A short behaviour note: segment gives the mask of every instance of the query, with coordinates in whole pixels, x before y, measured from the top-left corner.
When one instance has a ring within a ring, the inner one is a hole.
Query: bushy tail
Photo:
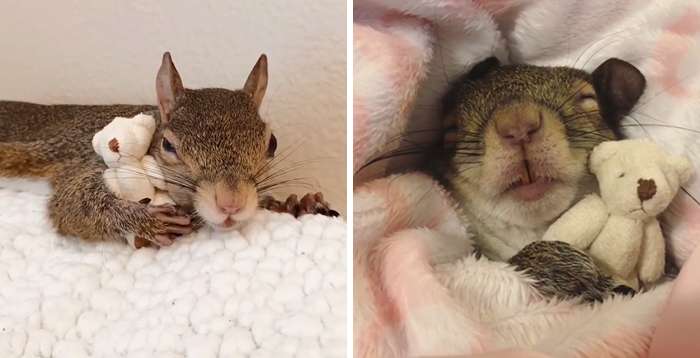
[[[55,159],[51,150],[50,143],[41,141],[34,142],[10,142],[4,143],[0,142],[0,176],[5,177],[24,177],[47,178],[51,177],[56,170],[59,164]]]

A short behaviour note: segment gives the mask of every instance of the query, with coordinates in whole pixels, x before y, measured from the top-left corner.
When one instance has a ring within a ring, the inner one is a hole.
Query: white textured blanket
[[[345,352],[346,298],[345,258],[346,226],[342,219],[306,215],[298,220],[289,215],[261,212],[239,232],[217,233],[206,229],[182,239],[168,248],[134,250],[121,242],[87,243],[57,235],[52,229],[46,215],[47,185],[27,185],[2,181],[0,185],[0,307],[0,357],[198,357],[283,357],[288,356],[321,357],[343,356]]]

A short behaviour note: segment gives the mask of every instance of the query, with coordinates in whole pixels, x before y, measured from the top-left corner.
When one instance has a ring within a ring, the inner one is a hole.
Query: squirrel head
[[[152,153],[158,162],[168,183],[168,191],[175,202],[186,208],[194,208],[209,224],[219,228],[231,228],[235,223],[249,219],[257,209],[258,199],[256,185],[268,159],[274,155],[276,140],[269,127],[258,114],[267,86],[267,59],[265,55],[261,55],[248,77],[242,89],[234,90],[215,88],[185,89],[169,53],[165,52],[156,80],[156,89],[160,114],[160,122],[152,147]]]
[[[526,227],[539,227],[550,222],[568,208],[578,195],[595,188],[595,180],[586,168],[590,152],[599,142],[621,138],[620,120],[629,113],[645,89],[645,79],[641,72],[632,65],[619,59],[610,59],[601,64],[591,73],[568,67],[548,67],[520,64],[502,66],[496,58],[490,58],[478,64],[452,85],[443,102],[445,135],[443,143],[447,159],[447,178],[458,194],[474,207],[470,211],[487,210],[505,222]]]

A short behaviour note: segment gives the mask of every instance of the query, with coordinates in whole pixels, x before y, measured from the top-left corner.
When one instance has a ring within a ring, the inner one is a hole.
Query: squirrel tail
[[[49,142],[36,141],[34,142],[0,142],[0,176],[5,177],[28,177],[47,178],[51,177],[58,167],[59,163],[52,159],[52,154]]]

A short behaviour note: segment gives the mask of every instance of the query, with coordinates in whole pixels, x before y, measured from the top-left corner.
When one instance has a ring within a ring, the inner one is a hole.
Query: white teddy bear
[[[626,140],[603,142],[594,149],[590,157],[590,170],[597,177],[601,195],[594,194],[588,195],[566,212],[550,226],[542,239],[568,242],[575,247],[588,252],[602,270],[611,275],[616,282],[638,290],[640,281],[645,285],[651,284],[662,276],[665,264],[665,242],[656,216],[666,209],[682,185],[690,179],[693,170],[690,161],[683,157],[668,154],[653,141],[645,139]]]
[[[104,172],[103,177],[108,188],[117,196],[127,200],[139,202],[148,202],[154,205],[175,204],[165,192],[166,188],[163,175],[155,159],[151,156],[146,154],[150,146],[156,127],[155,117],[141,113],[131,118],[117,117],[100,131],[95,134],[92,140],[92,144],[96,153],[101,156],[108,167]]]

